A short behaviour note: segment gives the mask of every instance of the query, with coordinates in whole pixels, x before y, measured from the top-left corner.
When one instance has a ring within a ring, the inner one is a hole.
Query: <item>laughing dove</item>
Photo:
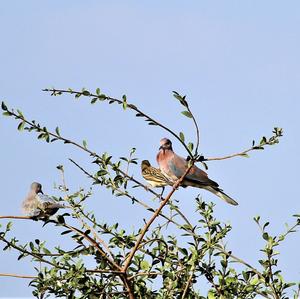
[[[59,208],[65,208],[65,206],[58,203],[51,198],[47,195],[43,194],[42,189],[42,185],[37,182],[33,182],[30,187],[30,191],[25,199],[22,204],[22,211],[24,215],[31,217],[36,219],[47,218],[57,212]]]
[[[173,150],[171,141],[167,138],[163,138],[160,142],[160,146],[159,151],[157,155],[157,161],[159,165],[161,172],[166,176],[172,181],[178,180],[185,172],[188,167],[188,162],[183,158],[177,155]],[[211,192],[217,196],[224,200],[228,203],[234,205],[238,205],[238,203],[222,191],[217,183],[208,178],[208,174],[194,165],[184,179],[181,186],[190,186],[205,189]]]

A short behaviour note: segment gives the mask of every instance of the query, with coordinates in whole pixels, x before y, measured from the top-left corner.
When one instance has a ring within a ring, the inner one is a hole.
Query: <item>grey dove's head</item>
[[[37,182],[33,182],[30,187],[32,192],[33,191],[36,193],[43,193],[42,190],[42,186],[41,184]]]
[[[172,150],[172,143],[169,139],[165,138],[164,138],[160,140],[160,145],[159,149],[168,150]]]

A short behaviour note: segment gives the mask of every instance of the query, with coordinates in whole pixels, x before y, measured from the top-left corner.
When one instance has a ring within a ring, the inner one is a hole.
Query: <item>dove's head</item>
[[[143,160],[141,164],[141,165],[142,170],[144,170],[151,166],[150,162],[147,160]]]
[[[164,138],[160,140],[160,145],[159,149],[168,150],[172,150],[172,143],[169,139],[165,138]]]
[[[41,184],[37,182],[33,182],[31,185],[31,187],[30,187],[32,191],[34,191],[36,193],[43,193],[42,190],[42,186]]]

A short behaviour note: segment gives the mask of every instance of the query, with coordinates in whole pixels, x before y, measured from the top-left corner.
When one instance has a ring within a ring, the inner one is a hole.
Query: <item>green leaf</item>
[[[91,100],[91,104],[97,103],[95,102],[99,99],[96,97]]]
[[[6,231],[10,231],[11,228],[13,224],[11,221],[7,223],[6,227]]]
[[[253,218],[256,223],[259,224],[260,218],[260,216],[257,216]]]
[[[86,90],[85,90],[81,92],[83,93],[82,94],[85,96],[90,96],[90,92]]]
[[[246,153],[242,153],[244,154],[239,155],[246,158],[250,158],[250,156]]]
[[[269,222],[266,222],[263,226],[263,231],[269,224]]]
[[[99,96],[101,93],[100,88],[97,88],[96,90],[96,94]]]
[[[174,91],[173,90],[173,95],[183,106],[188,107],[188,104],[186,100],[185,101],[186,96],[181,96],[178,92]]]
[[[192,114],[188,111],[182,111],[181,113],[185,116],[189,118],[192,118]]]
[[[206,170],[208,170],[208,166],[205,162],[201,161],[202,164]]]
[[[2,110],[7,111],[8,109],[4,102],[2,100],[1,106]]]
[[[127,106],[127,100],[126,95],[124,95],[122,96],[123,102],[123,109],[126,110]]]
[[[265,136],[263,136],[260,142],[260,145],[262,145],[266,144],[267,140]]]
[[[60,134],[59,127],[56,127],[55,131],[58,136],[60,136]]]
[[[252,278],[250,282],[250,285],[257,285],[259,282],[259,278],[256,276]]]
[[[24,118],[23,114],[18,108],[17,111],[20,117],[23,118]]]
[[[87,142],[88,141],[84,140],[82,142],[84,148],[87,148]]]
[[[264,232],[262,236],[264,240],[268,241],[269,240],[269,236],[267,232]]]
[[[180,131],[179,136],[181,141],[184,142],[185,141],[185,137],[183,133],[181,132]]]
[[[29,244],[31,250],[34,251],[34,245],[31,241]]]
[[[138,114],[137,112],[136,117],[143,117],[143,114],[139,113]]]
[[[103,176],[107,174],[108,172],[105,170],[100,170],[97,172],[97,176]]]
[[[248,271],[243,271],[242,274],[245,281],[246,281],[249,279],[249,275],[250,276]]]
[[[141,269],[144,270],[148,270],[150,267],[149,263],[147,261],[143,260],[141,263]]]
[[[226,260],[221,260],[221,262],[220,262],[222,266],[222,267],[226,268],[228,264]]]
[[[189,142],[191,143],[188,143],[188,149],[191,151],[193,151],[194,146],[193,143]]]
[[[22,259],[24,256],[24,254],[21,254],[18,258],[18,260]]]
[[[213,292],[211,291],[209,291],[207,298],[210,299],[216,299],[216,298]]]
[[[58,217],[57,215],[57,220],[59,224],[64,224],[65,222],[64,217],[60,215]]]
[[[43,252],[46,254],[51,254],[51,252],[46,248],[42,248]]]
[[[20,122],[17,129],[20,131],[22,131],[24,129],[25,123],[23,120],[22,122]]]
[[[179,246],[178,250],[184,255],[188,255],[188,252],[186,248],[180,248]]]

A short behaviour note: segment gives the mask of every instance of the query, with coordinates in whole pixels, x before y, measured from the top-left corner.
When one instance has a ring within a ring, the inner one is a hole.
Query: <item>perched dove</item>
[[[172,186],[174,183],[171,181],[164,175],[162,173],[159,168],[152,167],[149,161],[147,160],[143,160],[141,164],[141,169],[143,178],[153,187],[160,187],[164,188],[165,186],[170,185]]]
[[[163,138],[160,142],[160,146],[159,151],[157,155],[157,161],[159,165],[161,172],[171,180],[174,181],[178,180],[185,172],[188,167],[188,162],[183,158],[177,155],[173,150],[171,141],[167,138]],[[211,192],[227,202],[228,203],[234,205],[238,205],[238,203],[222,191],[217,183],[208,178],[208,174],[194,165],[186,176],[182,183],[182,186],[190,186],[205,189]]]
[[[37,182],[33,182],[30,187],[30,191],[25,199],[22,204],[22,210],[24,215],[34,218],[39,219],[43,218],[47,218],[57,212],[59,208],[65,208],[65,206],[58,203],[48,196],[43,194],[42,190],[42,186],[41,184]]]

